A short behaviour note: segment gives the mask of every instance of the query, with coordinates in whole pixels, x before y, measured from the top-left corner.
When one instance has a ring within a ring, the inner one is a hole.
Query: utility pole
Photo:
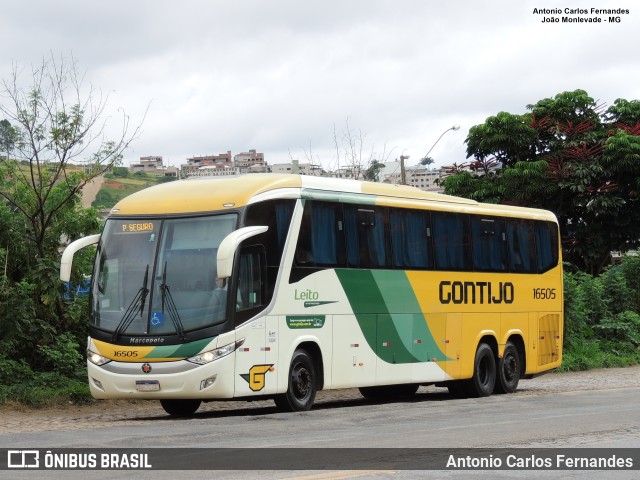
[[[400,160],[401,180],[400,184],[401,183],[402,185],[406,185],[406,177],[405,160],[409,159],[409,156],[400,155]]]

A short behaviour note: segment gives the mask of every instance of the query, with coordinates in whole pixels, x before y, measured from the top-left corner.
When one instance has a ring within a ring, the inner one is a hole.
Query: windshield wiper
[[[165,262],[163,270],[162,283],[159,288],[161,293],[161,306],[163,317],[165,310],[165,305],[166,303],[167,310],[174,326],[176,332],[180,339],[184,341],[188,341],[188,336],[185,334],[183,325],[171,294],[170,289],[166,282],[166,278],[167,262]]]
[[[145,305],[146,299],[150,290],[147,288],[149,265],[147,264],[144,277],[143,284],[127,308],[121,320],[118,324],[112,335],[112,341],[117,341],[120,336],[128,329],[138,313],[142,317]]]

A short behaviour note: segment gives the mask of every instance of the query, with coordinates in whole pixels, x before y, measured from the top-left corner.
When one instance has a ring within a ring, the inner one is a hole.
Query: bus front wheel
[[[286,393],[278,395],[274,399],[276,405],[280,410],[287,411],[306,411],[311,409],[315,399],[317,388],[316,366],[313,360],[306,350],[296,350],[291,361],[288,377],[288,387]]]
[[[160,401],[161,404],[166,413],[173,416],[182,417],[187,417],[193,415],[198,409],[201,404],[201,400],[177,399],[166,399]]]

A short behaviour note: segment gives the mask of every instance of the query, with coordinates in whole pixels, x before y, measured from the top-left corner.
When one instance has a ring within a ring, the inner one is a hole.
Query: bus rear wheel
[[[490,346],[485,343],[481,343],[476,352],[473,377],[467,381],[467,392],[470,397],[483,397],[490,396],[493,392],[496,381],[496,363],[493,351]]]
[[[161,404],[166,413],[173,416],[180,417],[188,417],[194,414],[198,409],[201,404],[201,400],[185,399],[166,399],[160,401]]]
[[[517,348],[510,340],[505,346],[504,352],[502,358],[499,359],[498,365],[497,380],[494,389],[496,393],[512,393],[516,391],[519,382],[521,369],[521,362],[519,353]]]
[[[313,360],[305,350],[296,350],[291,361],[288,378],[288,387],[286,393],[278,395],[274,398],[275,403],[278,408],[283,411],[306,411],[311,409],[315,399],[317,388],[317,380],[315,364]]]

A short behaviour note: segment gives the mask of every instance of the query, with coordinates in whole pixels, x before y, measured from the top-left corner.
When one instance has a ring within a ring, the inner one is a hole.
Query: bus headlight
[[[98,366],[101,366],[111,361],[112,360],[108,358],[101,355],[90,350],[87,350],[87,359],[92,363]]]
[[[189,361],[201,365],[207,364],[213,361],[223,357],[231,353],[241,346],[244,343],[245,339],[243,338],[237,341],[207,352],[203,352],[187,359]]]

